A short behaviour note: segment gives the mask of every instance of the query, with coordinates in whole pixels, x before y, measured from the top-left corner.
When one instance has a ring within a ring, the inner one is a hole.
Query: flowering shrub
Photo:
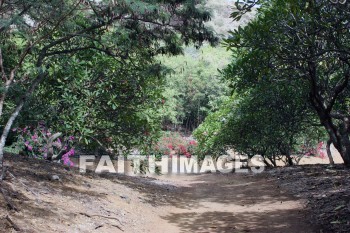
[[[316,147],[312,147],[308,146],[305,145],[301,146],[302,152],[303,155],[307,156],[311,156],[318,157],[322,159],[325,159],[326,157],[326,153],[325,153],[323,148],[324,146],[324,142],[319,142]]]
[[[187,157],[191,157],[193,154],[197,146],[197,142],[195,140],[186,138],[179,134],[180,133],[171,132],[167,132],[162,135],[162,136],[158,141],[158,142],[153,144],[150,153],[153,155],[170,155],[168,156],[177,155],[182,155]]]
[[[65,165],[72,166],[75,164],[69,158],[75,154],[73,145],[74,143],[74,136],[67,136],[61,137],[61,133],[52,133],[51,130],[46,128],[44,124],[39,124],[36,128],[32,127],[16,128],[12,130],[17,133],[17,146],[26,153],[26,155],[34,158],[52,160],[61,160]]]

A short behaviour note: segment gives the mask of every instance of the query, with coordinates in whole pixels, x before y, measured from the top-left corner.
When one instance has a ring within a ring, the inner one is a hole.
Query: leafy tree
[[[196,155],[202,160],[207,154],[215,158],[219,157],[221,155],[226,152],[227,146],[225,140],[219,139],[218,135],[222,130],[227,120],[232,114],[232,110],[236,103],[235,97],[231,97],[223,103],[217,111],[211,112],[193,133],[194,137],[198,140],[198,146],[196,149]]]
[[[299,84],[306,88],[307,94],[303,99],[311,105],[321,124],[327,132],[330,139],[341,155],[346,165],[350,166],[349,113],[349,77],[350,73],[349,52],[350,33],[348,29],[348,7],[350,3],[339,4],[324,0],[316,1],[280,0],[272,1],[259,1],[264,3],[259,11],[258,17],[244,28],[235,31],[226,42],[229,48],[236,51],[238,60],[229,67],[226,72],[238,86],[259,86],[261,80],[269,80],[272,88],[282,82],[287,83],[293,80],[298,80]],[[235,13],[234,18],[240,15]],[[298,94],[298,90],[293,93]]]
[[[69,82],[72,88],[80,89],[80,93],[91,98],[90,94],[83,90],[86,86],[91,89],[96,88],[105,88],[104,83],[110,82],[112,90],[114,80],[105,81],[99,76],[89,82],[87,78],[93,76],[92,70],[96,68],[96,58],[103,57],[108,57],[117,63],[124,64],[104,74],[107,79],[118,73],[120,78],[124,75],[129,78],[128,82],[133,84],[133,79],[140,76],[140,70],[145,66],[149,67],[157,54],[179,54],[183,43],[193,43],[197,46],[201,45],[203,41],[207,40],[214,44],[218,41],[213,33],[204,26],[204,22],[210,20],[210,14],[194,0],[156,1],[96,1],[72,0],[64,1],[60,0],[44,1],[1,1],[0,10],[1,14],[0,25],[1,36],[0,65],[2,80],[2,90],[0,98],[0,111],[1,121],[5,123],[0,141],[0,160],[2,161],[5,142],[12,125],[27,101],[37,89],[39,85],[44,92],[61,80],[63,84]],[[83,118],[79,115],[83,106],[79,99],[75,103],[73,99],[68,101],[70,95],[80,97],[76,93],[72,93],[66,90],[67,95],[63,99],[63,105],[77,104],[79,110],[73,114],[72,121]],[[112,101],[121,97],[122,93],[115,93],[116,97],[108,95],[97,99],[97,103],[106,104],[107,98]],[[108,109],[116,110],[118,103],[107,103]],[[112,120],[112,113],[107,111],[104,119]],[[130,88],[125,88],[127,95],[136,89]],[[71,70],[73,75],[69,75],[66,81],[64,76]],[[89,113],[90,119],[100,114]],[[73,69],[81,69],[85,68],[84,74]],[[99,106],[97,113],[101,113],[104,106]],[[139,63],[141,58],[149,62]],[[155,74],[146,77],[154,77],[158,75],[156,70]],[[128,126],[120,130],[129,130]],[[88,64],[91,58],[93,64]],[[97,81],[95,87],[92,81]],[[122,121],[124,117],[117,119]],[[25,93],[19,95],[14,93]]]
[[[263,156],[267,165],[272,165],[276,166],[276,160],[285,159],[287,164],[293,165],[293,156],[299,155],[304,156],[302,148],[307,144],[316,145],[324,136],[315,123],[315,116],[311,113],[307,103],[303,101],[303,87],[294,83],[287,85],[276,85],[271,87],[268,83],[259,82],[259,86],[253,88],[237,90],[233,98],[217,112],[210,115],[200,127],[195,131],[195,135],[199,142],[200,154],[203,155],[208,154],[219,155],[229,149],[233,149],[238,153],[252,157],[258,154]],[[298,90],[298,96],[294,90]]]
[[[198,50],[193,47],[189,47],[185,48],[185,54],[181,56],[169,57],[162,57],[160,62],[173,71],[167,77],[165,85],[164,98],[164,105],[161,111],[165,125],[169,123],[182,126],[187,130],[191,131],[199,125],[204,119],[208,113],[217,109],[227,96],[228,92],[227,84],[221,81],[222,77],[216,69],[223,68],[229,63],[229,54],[224,48],[220,47],[213,48],[209,46],[205,46]]]
[[[160,65],[146,60],[141,56],[133,59],[139,65],[121,64],[110,57],[106,57],[101,54],[91,52],[90,54],[77,54],[66,64],[59,65],[66,68],[55,71],[57,76],[46,79],[47,85],[40,87],[32,99],[30,108],[23,112],[18,122],[26,125],[31,122],[35,122],[41,119],[47,119],[49,125],[62,132],[78,135],[81,142],[93,148],[98,147],[109,149],[131,148],[132,146],[140,144],[146,140],[150,140],[150,135],[156,135],[154,131],[160,128],[160,120],[154,108],[159,102],[162,84],[163,70]],[[83,57],[89,55],[90,59],[87,63],[88,58]],[[35,115],[32,113],[40,113]]]

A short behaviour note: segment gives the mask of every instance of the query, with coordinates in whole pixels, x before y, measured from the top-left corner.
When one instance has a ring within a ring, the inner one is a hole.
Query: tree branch
[[[5,71],[3,64],[3,57],[1,47],[0,50],[0,70],[1,68],[2,77],[3,81],[5,81],[6,83],[7,79]]]
[[[345,75],[344,79],[340,80],[339,81],[335,87],[332,94],[331,99],[326,109],[329,113],[331,111],[340,93],[344,91],[348,85],[349,83],[349,76],[350,78],[349,70]]]

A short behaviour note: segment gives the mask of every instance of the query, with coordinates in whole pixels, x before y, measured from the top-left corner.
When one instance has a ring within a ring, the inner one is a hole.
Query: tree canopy
[[[226,78],[231,81],[232,90],[243,99],[238,107],[239,113],[232,114],[232,122],[238,122],[244,133],[252,134],[256,141],[251,141],[251,146],[262,144],[266,146],[273,145],[275,149],[280,138],[289,139],[292,132],[302,132],[305,127],[311,127],[318,124],[314,119],[318,120],[319,124],[323,126],[331,141],[341,154],[345,164],[350,165],[349,116],[349,42],[350,36],[348,28],[348,3],[342,4],[334,4],[329,1],[305,1],[293,0],[287,1],[275,0],[273,1],[260,1],[257,17],[246,26],[233,31],[225,44],[234,54],[232,63],[224,70]],[[237,19],[259,1],[251,1],[253,3],[237,7],[241,12],[234,12],[231,16]],[[228,132],[236,134],[230,141],[238,140],[243,137],[243,141],[252,137],[240,135],[236,127],[227,127]],[[245,117],[240,118],[241,113],[244,109],[250,109],[245,106],[252,106]],[[263,136],[269,134],[272,141],[264,143]],[[224,138],[229,138],[227,131]],[[278,132],[284,133],[278,137]],[[245,151],[249,146],[245,144]],[[261,129],[267,129],[272,131],[266,131]]]
[[[223,101],[227,98],[228,92],[227,83],[223,82],[222,75],[218,72],[218,68],[224,68],[229,62],[230,53],[221,47],[212,47],[205,45],[197,51],[194,47],[186,47],[184,55],[171,57],[167,56],[161,56],[160,61],[171,70],[167,76],[165,84],[164,97],[164,104],[161,113],[163,121],[166,126],[172,125],[175,129],[177,126],[182,127],[191,132],[194,129],[200,124],[211,111],[217,110]]]
[[[204,22],[210,20],[210,14],[198,1],[190,0],[164,1],[70,1],[54,0],[52,1],[2,1],[0,9],[1,14],[0,23],[1,40],[0,65],[3,83],[0,104],[1,123],[4,124],[0,147],[0,157],[2,159],[3,149],[9,130],[27,101],[31,96],[32,110],[32,116],[36,114],[34,109],[40,107],[47,110],[38,112],[42,115],[55,119],[58,115],[62,116],[61,122],[69,130],[77,132],[86,139],[94,132],[99,140],[113,135],[117,146],[127,146],[124,131],[131,137],[130,129],[144,127],[143,133],[148,131],[146,122],[152,124],[152,120],[146,118],[151,114],[148,107],[155,104],[163,68],[153,58],[159,54],[178,54],[182,52],[182,44],[193,44],[199,47],[205,40],[216,45],[217,39],[213,32],[205,27]]]

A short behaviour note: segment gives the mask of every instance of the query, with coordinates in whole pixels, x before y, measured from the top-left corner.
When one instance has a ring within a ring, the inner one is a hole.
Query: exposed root
[[[5,201],[6,201],[7,205],[8,206],[10,210],[18,211],[17,207],[13,204],[11,200],[10,200],[5,192],[6,191],[2,188],[0,188],[0,192],[1,192],[3,196]]]
[[[3,182],[1,181],[5,180],[6,177],[7,167],[2,165],[1,167],[2,169],[1,168],[2,172],[1,170],[0,182]]]
[[[116,220],[122,225],[123,225],[119,219],[115,217],[106,216],[102,215],[90,215],[86,213],[79,212],[79,214],[83,215],[89,218],[96,217],[105,218],[109,219]],[[122,231],[124,231],[120,226],[113,224],[112,226],[116,227]],[[103,226],[99,226],[98,228],[99,228]]]
[[[21,230],[18,226],[18,225],[13,222],[8,215],[7,215],[5,219],[9,222],[16,231],[21,231]]]

